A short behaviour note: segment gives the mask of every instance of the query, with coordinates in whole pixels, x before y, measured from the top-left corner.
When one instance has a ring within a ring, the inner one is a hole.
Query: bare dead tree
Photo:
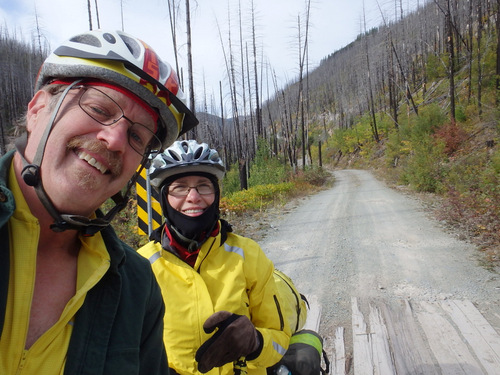
[[[500,0],[497,0],[496,5],[497,5],[496,14],[496,31],[497,35],[496,56],[496,98],[495,103],[498,107],[500,100]]]
[[[389,59],[387,60],[388,70],[388,76],[389,106],[391,115],[395,128],[397,129],[399,128],[398,121],[398,104],[396,86],[396,80],[394,62],[394,55],[388,46],[388,53]],[[386,44],[390,47],[390,42]]]
[[[36,5],[35,3],[35,10],[34,8],[35,18],[36,36],[37,40],[38,48],[40,55],[42,55],[42,33],[41,28],[39,22],[39,18]]]
[[[478,5],[477,10],[478,14],[477,17],[478,21],[477,36],[477,70],[478,68],[477,75],[477,99],[478,113],[480,117],[482,114],[482,59],[481,48],[483,29],[483,17],[482,6],[481,1],[478,1]],[[472,54],[472,44],[471,46],[471,56]],[[497,24],[498,22],[498,14],[497,17]],[[472,64],[472,60],[470,63]],[[498,28],[497,31],[498,34]]]
[[[96,16],[97,22],[97,26],[99,30],[101,28],[100,24],[100,20],[98,8],[98,1],[96,0],[95,1]]]
[[[449,57],[448,68],[449,88],[450,110],[450,119],[452,123],[455,123],[455,84],[454,80],[455,70],[455,63],[454,40],[454,36],[452,24],[452,16],[451,11],[450,0],[446,0],[445,18],[446,36],[446,44],[447,52]]]
[[[255,13],[254,0],[251,0],[251,17],[252,45],[254,68],[254,90],[256,101],[256,111],[255,109],[256,118],[257,136],[260,137],[263,135],[262,116],[262,110],[261,110],[259,82],[257,64],[257,55],[256,36]]]
[[[243,145],[242,152],[244,155],[243,159],[245,163],[245,166],[239,168],[244,168],[246,175],[246,179],[248,179],[249,175],[248,161],[250,160],[249,152],[251,147],[249,143],[248,136],[248,113],[246,103],[247,103],[246,96],[246,89],[245,66],[243,31],[242,13],[241,6],[241,0],[238,0],[238,23],[239,37],[240,67],[240,73],[241,91],[242,99],[243,121]]]
[[[238,161],[239,170],[240,186],[241,190],[249,188],[246,176],[246,163],[242,151],[240,126],[239,111],[239,107],[237,98],[236,75],[235,63],[232,51],[231,26],[230,15],[230,10],[228,7],[228,48],[229,52],[227,54],[224,45],[221,30],[217,21],[217,26],[226,68],[231,99],[233,126],[235,133],[235,137],[236,157]]]
[[[91,3],[90,1],[91,0],[87,0],[88,15],[89,23],[89,30],[93,30],[92,21]]]
[[[368,36],[366,26],[366,14],[363,9],[363,23],[365,38],[364,36],[365,57],[366,65],[366,69],[368,84],[369,108],[370,108],[371,120],[370,122],[374,139],[377,143],[380,141],[378,133],[377,123],[375,113],[375,106],[373,98],[373,94],[372,81],[370,71],[371,71],[369,55],[368,40]]]
[[[302,46],[302,39],[300,15],[298,17],[298,44],[299,66],[299,73],[298,86],[299,84],[298,101],[297,114],[300,114],[300,124],[302,143],[302,168],[306,169],[306,147],[307,143],[305,118],[304,97],[304,68],[306,60],[308,47],[308,38],[310,14],[311,0],[306,0],[306,13],[304,37],[304,41]]]
[[[121,30],[124,31],[125,31],[124,24],[124,12],[123,14],[124,3],[123,5],[124,0],[120,0],[120,8],[121,24]]]
[[[48,54],[48,49],[47,45],[41,43],[41,30],[39,42],[33,39],[29,45],[23,41],[18,41],[15,35],[10,35],[6,28],[0,27],[0,94],[2,98],[0,102],[0,156],[12,147],[12,142],[14,137],[20,134],[20,129],[16,129],[15,125],[15,121],[21,117],[26,111],[26,105],[33,96],[34,81],[37,75],[39,67]]]
[[[252,160],[256,154],[257,142],[257,137],[255,125],[253,106],[253,99],[251,81],[250,67],[250,63],[248,51],[248,46],[249,45],[245,44],[246,67],[247,75],[246,73],[249,101],[248,99],[249,105],[250,127],[249,133],[250,131],[250,140],[251,138],[250,147],[251,145],[250,151],[250,155]]]
[[[468,66],[467,68],[468,72],[469,82],[467,94],[467,100],[470,104],[472,93],[472,80],[473,58],[473,45],[474,37],[473,18],[474,0],[469,0],[468,29],[468,38],[467,42],[469,46],[467,50],[468,50],[468,54],[467,58],[468,62]]]
[[[167,4],[169,16],[169,22],[171,33],[174,52],[175,68],[176,72],[180,74],[178,58],[177,35],[177,23],[179,4],[176,0],[167,0]],[[181,80],[181,87],[184,91],[183,83]]]
[[[225,130],[225,120],[224,111],[223,96],[222,83],[220,80],[219,84],[220,104],[221,109],[220,130],[221,138],[221,142],[224,148],[224,160],[226,161],[226,165],[230,165],[229,161],[228,152],[228,147],[226,146],[225,135],[224,128]]]
[[[192,53],[191,26],[190,11],[190,0],[185,0],[186,22],[187,46],[188,73],[189,90],[190,106],[191,111],[196,115],[195,99],[194,84],[193,70]],[[197,136],[197,129],[195,126],[190,132],[194,140]]]
[[[285,155],[289,161],[291,166],[294,167],[296,166],[295,148],[295,143],[294,141],[295,137],[292,137],[292,122],[291,115],[292,114],[288,115],[286,96],[285,98],[285,91],[281,90],[282,99],[284,111],[283,109],[283,116],[282,123],[284,139],[285,144],[284,145],[284,149]]]
[[[300,115],[301,143],[302,167],[305,171],[306,165],[306,146],[305,123],[304,110],[303,77],[303,70],[304,66],[303,62],[302,45],[302,41],[300,15],[298,17],[298,38],[299,48],[298,52],[299,58],[299,83],[298,102],[297,115],[301,114]]]
[[[275,121],[271,112],[270,106],[267,106],[267,110],[270,128],[271,128],[270,141],[272,145],[272,149],[274,154],[277,155],[278,153],[278,147],[277,126],[276,121]],[[269,77],[268,79],[269,71],[271,70],[268,64],[266,64],[266,80],[267,96],[270,97],[269,86]],[[271,73],[272,77],[271,78],[274,83],[275,80],[275,76]],[[277,101],[278,105],[279,106],[279,101]],[[278,114],[279,112],[279,107],[278,108]],[[277,92],[277,90],[274,91]]]
[[[407,100],[411,105],[414,113],[418,115],[418,111],[417,107],[413,98],[412,92],[406,74],[396,49],[392,35],[392,31],[389,27],[389,41],[391,48],[393,54],[396,59],[399,69],[399,70],[404,82],[405,91],[405,95]],[[388,25],[378,2],[377,0],[377,5],[379,9],[381,16],[383,20],[383,24],[388,28]]]

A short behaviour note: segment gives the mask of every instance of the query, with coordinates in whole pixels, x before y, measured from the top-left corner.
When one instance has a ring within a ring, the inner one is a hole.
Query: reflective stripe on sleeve
[[[282,347],[282,346],[277,343],[273,341],[273,347],[279,354],[283,356],[285,354],[286,350],[286,349]]]
[[[231,246],[225,243],[224,246],[225,251],[230,252],[231,252],[235,253],[239,255],[243,258],[245,258],[243,249],[240,248],[235,246]]]
[[[161,257],[161,252],[159,251],[155,253],[150,257],[148,259],[151,264],[152,264]]]

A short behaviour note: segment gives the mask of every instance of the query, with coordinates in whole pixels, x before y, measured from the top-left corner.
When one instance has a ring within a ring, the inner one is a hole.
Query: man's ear
[[[34,126],[36,126],[37,120],[43,111],[47,106],[51,95],[47,92],[43,90],[38,90],[35,94],[31,100],[28,104],[27,118],[27,122],[26,126],[29,133],[32,131]]]

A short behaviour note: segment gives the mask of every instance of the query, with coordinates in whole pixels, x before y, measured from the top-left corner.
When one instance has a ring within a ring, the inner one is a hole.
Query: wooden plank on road
[[[430,349],[421,333],[418,325],[413,314],[412,307],[408,300],[403,300],[398,304],[383,304],[382,309],[383,314],[387,323],[387,328],[397,374],[428,375],[436,375],[440,374],[439,370],[434,363]]]
[[[369,317],[370,329],[372,333],[369,338],[371,341],[372,355],[375,374],[387,375],[396,374],[392,360],[391,351],[389,345],[387,329],[384,321],[380,313],[380,311],[376,306],[370,305],[370,312]]]
[[[487,374],[496,375],[500,374],[500,336],[470,301],[463,301],[456,300],[452,301],[442,301],[441,306],[450,316],[458,327],[462,335],[466,339],[487,372]]]
[[[392,358],[390,347],[388,340],[387,328],[378,308],[370,303],[369,308],[370,308],[369,317],[369,326],[368,328],[363,316],[357,304],[357,300],[353,298],[352,302],[353,318],[353,324],[354,364],[354,368],[355,374],[391,375],[396,374]]]
[[[332,372],[331,370],[332,375],[346,375],[346,358],[345,354],[344,333],[344,327],[336,327],[334,346],[335,352],[330,358],[334,359],[331,362],[332,368]]]
[[[372,353],[370,347],[369,332],[367,332],[367,327],[363,315],[359,309],[356,297],[351,297],[352,321],[353,338],[354,368],[354,373],[357,375],[374,375]]]
[[[484,375],[478,362],[474,359],[467,346],[462,340],[455,329],[448,320],[446,320],[432,304],[421,300],[419,304],[423,311],[417,312],[417,317],[427,337],[428,342],[441,369],[442,374],[447,375]]]
[[[332,375],[342,375],[344,368],[347,374],[362,375],[389,375],[393,374],[418,375],[500,375],[500,333],[474,305],[471,301],[448,300],[436,301],[382,300],[364,300],[351,296],[353,346],[351,350],[343,346],[344,328],[338,327],[336,332],[332,371]],[[351,368],[349,359],[352,352],[353,368]],[[362,311],[369,312],[366,321]]]

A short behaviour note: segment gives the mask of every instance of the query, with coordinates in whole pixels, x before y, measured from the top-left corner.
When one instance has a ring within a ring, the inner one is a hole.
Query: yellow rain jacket
[[[209,316],[215,312],[224,310],[241,315],[246,315],[262,335],[264,342],[262,351],[256,359],[247,362],[249,375],[266,374],[266,369],[280,360],[288,347],[291,333],[288,324],[283,317],[281,300],[278,295],[273,275],[274,266],[257,243],[250,239],[223,230],[215,237],[209,237],[201,247],[194,268],[190,266],[172,253],[162,248],[161,243],[152,241],[139,249],[139,253],[148,258],[161,288],[166,308],[164,320],[164,340],[170,367],[179,374],[201,374],[197,369],[195,358],[196,350],[213,334],[206,334],[203,329],[203,324]],[[226,374],[234,374],[233,364],[227,364],[222,367],[212,369],[207,375]]]

